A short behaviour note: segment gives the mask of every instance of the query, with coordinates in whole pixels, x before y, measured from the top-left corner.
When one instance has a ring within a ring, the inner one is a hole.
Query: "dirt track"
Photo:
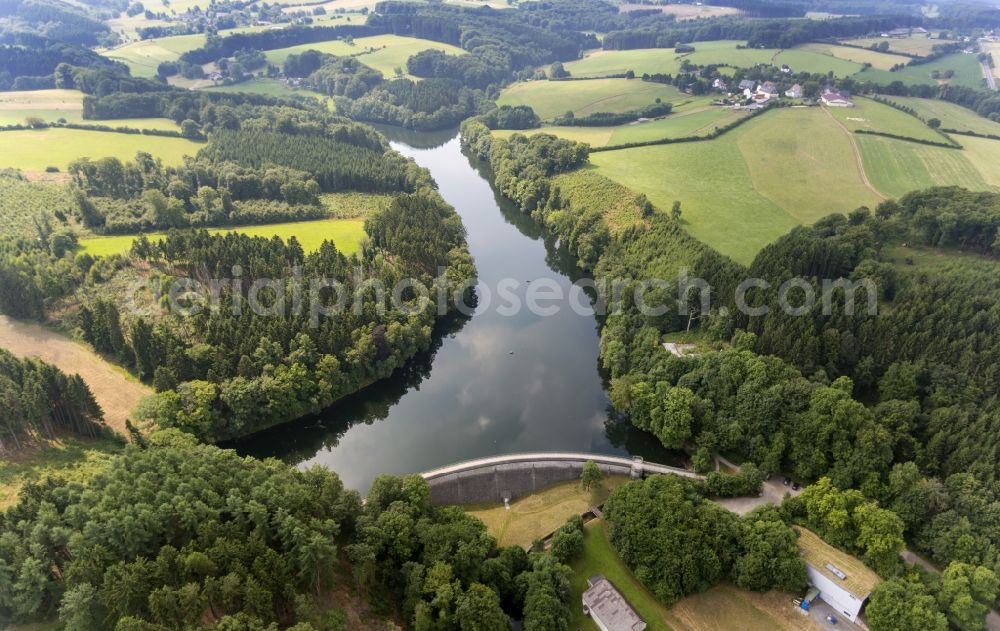
[[[151,389],[129,377],[120,369],[112,365],[88,348],[64,336],[36,324],[22,322],[0,315],[0,346],[21,357],[34,357],[55,365],[65,372],[80,375],[91,389],[104,412],[106,423],[117,431],[124,433],[124,423],[141,398],[154,393]]]

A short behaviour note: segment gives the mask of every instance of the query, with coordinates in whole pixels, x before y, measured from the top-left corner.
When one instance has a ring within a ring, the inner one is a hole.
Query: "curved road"
[[[424,479],[429,481],[444,476],[491,466],[519,463],[538,462],[566,461],[583,463],[587,461],[593,461],[598,464],[626,467],[633,467],[634,459],[597,454],[565,452],[538,452],[536,453],[523,453],[489,457],[465,461],[449,465],[428,471],[421,474]],[[670,474],[695,479],[704,479],[704,477],[689,470],[643,461],[642,466],[643,473]]]

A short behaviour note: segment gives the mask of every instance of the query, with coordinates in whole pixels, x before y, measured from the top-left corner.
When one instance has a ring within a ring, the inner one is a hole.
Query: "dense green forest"
[[[400,617],[417,629],[503,630],[509,628],[508,615],[523,621],[525,630],[567,629],[569,614],[569,569],[545,553],[526,553],[521,547],[500,548],[481,522],[456,508],[432,508],[428,484],[418,476],[377,478],[363,503],[357,493],[345,489],[336,474],[318,466],[301,472],[275,461],[259,461],[205,445],[175,430],[154,433],[126,449],[105,472],[97,474],[87,486],[50,480],[28,486],[19,504],[0,514],[0,620],[28,621],[57,615],[66,628],[87,631],[102,629],[158,631],[193,628],[260,630],[335,631],[346,629],[343,611],[329,607],[327,597],[338,581],[349,581],[351,591],[378,604],[385,622],[372,628],[396,629],[393,619]]]

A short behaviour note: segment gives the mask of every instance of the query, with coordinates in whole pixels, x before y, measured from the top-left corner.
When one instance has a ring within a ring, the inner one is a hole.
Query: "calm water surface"
[[[401,474],[418,472],[458,461],[511,452],[561,450],[615,454],[637,454],[661,463],[677,462],[675,455],[665,451],[649,436],[613,419],[598,359],[598,324],[594,317],[577,315],[564,304],[556,316],[542,317],[522,308],[515,316],[500,315],[494,308],[480,309],[471,318],[457,317],[438,326],[434,347],[393,376],[317,415],[278,427],[230,444],[243,454],[274,456],[302,467],[321,463],[338,472],[347,485],[364,492],[379,473]],[[517,278],[523,286],[516,292],[523,302],[529,281],[546,278],[556,281],[566,294],[579,273],[566,253],[531,220],[494,192],[487,170],[464,155],[455,133],[429,135],[387,130],[394,148],[431,171],[443,197],[456,208],[465,225],[481,283],[493,288],[502,278]]]

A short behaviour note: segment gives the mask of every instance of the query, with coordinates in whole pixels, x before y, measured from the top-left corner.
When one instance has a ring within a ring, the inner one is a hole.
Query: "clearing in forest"
[[[109,363],[91,349],[63,335],[35,323],[23,322],[0,315],[0,347],[20,357],[38,358],[57,367],[67,374],[78,374],[88,385],[102,409],[108,425],[124,435],[126,420],[141,399],[153,393],[151,389],[130,376],[122,369]]]
[[[406,74],[406,61],[412,56],[424,50],[439,50],[449,54],[458,55],[467,54],[463,49],[447,44],[424,39],[391,35],[378,35],[369,37],[358,38],[349,43],[343,40],[335,40],[299,45],[265,52],[268,62],[280,67],[289,56],[310,50],[314,50],[339,56],[355,56],[360,62],[377,70],[387,77],[393,77],[397,66]]]
[[[321,219],[312,221],[291,222],[227,228],[219,228],[208,230],[212,234],[222,234],[236,232],[253,237],[271,238],[276,236],[286,241],[294,235],[306,253],[318,250],[323,241],[329,240],[334,242],[338,250],[348,256],[359,251],[361,241],[364,236],[364,221],[355,219]],[[128,253],[137,235],[114,235],[81,238],[78,253],[85,253],[95,256],[108,256]],[[166,233],[158,232],[145,235],[152,241],[162,240]]]

